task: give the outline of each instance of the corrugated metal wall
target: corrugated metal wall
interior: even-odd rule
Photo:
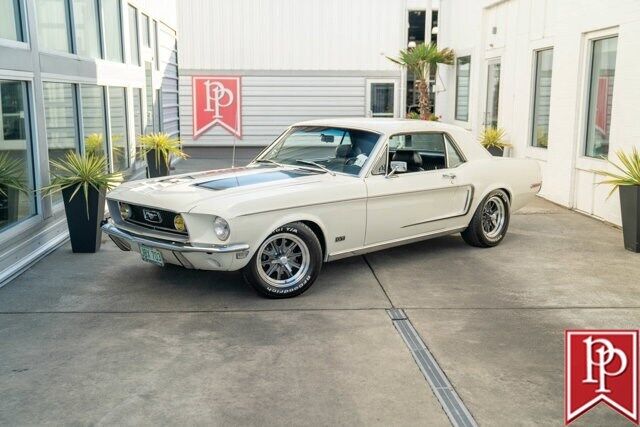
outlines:
[[[162,86],[161,90],[162,108],[162,131],[173,136],[178,135],[180,130],[179,107],[179,79],[178,70],[177,43],[175,31],[164,25],[160,24],[158,27],[158,51],[160,63],[160,70],[162,74]]]
[[[384,55],[395,55],[399,48],[406,47],[406,0],[204,0],[181,0],[178,9],[178,27],[180,31],[180,64],[182,69],[219,70],[396,70],[395,66],[386,59]]]
[[[361,117],[365,115],[365,94],[367,77],[350,75],[336,76],[302,75],[242,75],[242,141],[238,144],[247,145],[266,145],[271,142],[290,125],[299,121],[327,117]],[[187,145],[232,145],[235,139],[229,132],[218,126],[211,128],[197,139],[193,141],[192,91],[191,76],[185,74],[185,70],[181,70],[180,85],[181,120],[181,140]],[[216,75],[215,71],[207,74]]]

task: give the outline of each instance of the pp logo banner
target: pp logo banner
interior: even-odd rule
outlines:
[[[193,137],[196,138],[213,126],[219,125],[241,139],[241,81],[239,77],[193,76],[192,80],[193,106]]]
[[[635,423],[639,423],[638,408],[638,346],[639,330],[566,330],[565,335],[565,425],[570,423],[602,401]]]

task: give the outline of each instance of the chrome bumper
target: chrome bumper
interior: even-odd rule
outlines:
[[[118,228],[113,223],[109,222],[102,226],[102,231],[108,235],[121,250],[127,251],[131,250],[131,243],[141,244],[150,247],[183,253],[203,253],[216,254],[231,253],[247,251],[250,248],[248,244],[217,245],[207,246],[193,246],[181,243],[164,241],[155,239],[138,236]]]

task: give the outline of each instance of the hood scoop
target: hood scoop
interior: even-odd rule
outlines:
[[[294,179],[316,174],[313,172],[298,170],[279,170],[261,173],[241,175],[213,180],[196,184],[199,187],[203,187],[212,190],[219,191],[238,187],[261,184],[270,182]]]

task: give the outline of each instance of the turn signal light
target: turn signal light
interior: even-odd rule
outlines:
[[[181,232],[187,231],[186,230],[186,226],[183,217],[179,214],[174,217],[174,225],[175,229]]]
[[[127,204],[123,203],[119,203],[119,210],[122,220],[126,220],[130,218],[132,213],[131,206]]]

